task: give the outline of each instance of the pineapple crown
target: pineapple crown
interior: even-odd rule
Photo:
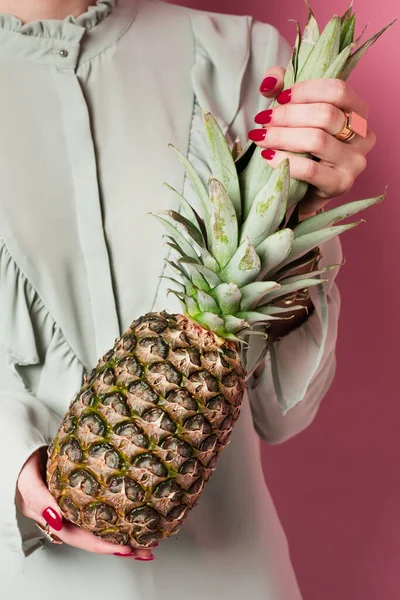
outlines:
[[[179,200],[180,212],[165,210],[155,214],[166,230],[167,244],[173,251],[173,258],[166,259],[175,276],[168,277],[175,286],[170,290],[182,303],[184,314],[225,339],[244,341],[237,336],[242,332],[257,333],[253,326],[284,318],[284,312],[304,309],[304,306],[278,307],[275,303],[286,295],[322,283],[321,275],[339,265],[332,265],[303,274],[295,273],[299,268],[317,261],[321,244],[359,224],[361,220],[340,226],[335,224],[382,200],[385,195],[349,203],[316,215],[299,223],[294,208],[305,195],[308,185],[290,177],[289,160],[285,159],[275,168],[269,167],[261,156],[261,149],[251,142],[242,150],[238,141],[231,149],[220,127],[210,112],[203,110],[203,125],[208,161],[212,175],[206,184],[190,162],[178,149],[174,148],[195,191],[193,206],[171,186],[165,184]],[[359,38],[354,42],[355,18],[351,6],[342,17],[333,16],[321,34],[311,8],[306,0],[309,16],[303,34],[297,22],[297,38],[284,80],[284,89],[299,81],[324,77],[346,79],[366,51],[392,23],[381,30],[355,51]]]

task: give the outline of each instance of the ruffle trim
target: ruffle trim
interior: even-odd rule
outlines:
[[[89,31],[106,18],[113,10],[120,0],[97,0],[96,5],[89,6],[87,11],[77,17],[69,16],[62,20],[42,20],[34,21],[23,24],[20,19],[8,14],[0,14],[0,29],[4,29],[13,32],[28,36],[56,39],[69,39],[68,30],[70,24],[78,26]]]

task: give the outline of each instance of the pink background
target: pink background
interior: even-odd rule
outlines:
[[[341,237],[347,263],[342,269],[339,281],[343,304],[338,351],[338,365],[336,379],[321,407],[319,415],[311,428],[296,438],[280,446],[263,446],[264,472],[289,538],[293,559],[305,600],[400,600],[400,474],[398,466],[400,411],[399,385],[400,365],[399,261],[400,257],[400,203],[397,196],[396,177],[399,173],[400,143],[399,111],[400,103],[400,21],[370,49],[348,82],[371,106],[370,126],[377,133],[378,141],[369,158],[369,165],[346,197],[347,201],[378,195],[389,185],[387,201],[364,214],[368,222]],[[295,34],[294,25],[286,22],[288,18],[297,18],[304,25],[307,13],[302,0],[180,0],[173,3],[219,12],[250,14],[263,21],[273,23],[292,44]],[[399,0],[354,0],[359,30],[367,23],[370,36],[400,14]],[[350,0],[310,0],[318,21],[325,24],[335,10],[340,16],[347,9]]]

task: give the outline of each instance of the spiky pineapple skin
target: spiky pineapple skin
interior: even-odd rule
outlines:
[[[184,316],[164,312],[148,314],[135,321],[114,346],[98,363],[73,401],[48,452],[47,479],[49,488],[67,519],[108,541],[118,544],[128,544],[134,548],[146,548],[178,531],[190,509],[196,505],[206,482],[215,468],[220,451],[229,443],[233,427],[240,413],[245,387],[245,375],[235,343],[224,340]]]

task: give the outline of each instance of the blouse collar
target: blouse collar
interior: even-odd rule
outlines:
[[[97,0],[96,5],[89,6],[87,11],[77,17],[69,16],[62,20],[39,20],[24,24],[17,18],[8,14],[0,14],[0,57],[10,58],[42,63],[69,69],[75,69],[78,65],[92,58],[114,43],[129,28],[137,12],[137,0]]]

